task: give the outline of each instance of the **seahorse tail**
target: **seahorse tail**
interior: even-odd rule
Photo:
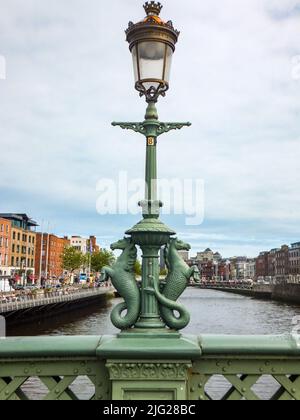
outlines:
[[[139,302],[135,302],[131,305],[129,310],[126,302],[125,302],[119,304],[112,310],[111,315],[111,321],[116,328],[123,330],[131,328],[137,321],[138,319],[140,308],[140,304]],[[122,317],[122,314],[126,309],[127,311],[126,315]]]
[[[190,315],[184,306],[178,303],[167,298],[162,294],[161,294],[159,289],[158,280],[154,281],[154,286],[155,294],[160,304],[160,310],[161,316],[165,322],[171,329],[180,330],[184,328],[189,324],[190,320]],[[174,311],[176,311],[180,314],[178,318],[174,315]]]
[[[172,329],[179,330],[183,329],[189,324],[190,320],[190,315],[186,309],[181,305],[180,304],[180,309],[175,310],[179,312],[180,316],[178,319],[174,314],[173,310],[163,306],[161,306],[160,310],[162,319],[163,319],[168,326]]]

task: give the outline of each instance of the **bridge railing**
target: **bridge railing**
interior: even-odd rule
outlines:
[[[255,284],[245,283],[241,281],[242,282],[203,282],[199,283],[199,286],[204,288],[208,288],[215,289],[213,288],[232,289],[237,289],[252,290]]]
[[[14,311],[41,306],[45,305],[58,303],[69,302],[74,301],[78,299],[84,299],[93,296],[101,295],[113,289],[111,288],[96,288],[94,289],[81,289],[75,292],[66,293],[66,292],[59,294],[58,292],[46,294],[42,296],[24,296],[17,299],[13,301],[4,303],[0,303],[0,313],[4,314],[8,312]]]
[[[91,399],[97,400],[142,399],[229,400],[300,400],[300,337],[292,335],[280,336],[187,336],[163,338],[127,337],[49,337],[0,339],[0,400],[12,400],[37,399],[60,400]]]
[[[42,338],[6,339],[0,339],[0,400],[34,400],[41,399],[48,400],[109,399],[110,395],[109,380],[105,363],[96,357],[96,350],[100,341],[100,337],[58,337]]]

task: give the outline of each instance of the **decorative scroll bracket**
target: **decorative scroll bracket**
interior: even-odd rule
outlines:
[[[190,127],[192,124],[190,122],[178,123],[172,123],[169,122],[165,123],[159,123],[158,130],[157,128],[158,136],[162,134],[166,133],[173,130],[179,130],[183,128],[184,127]]]
[[[179,130],[185,127],[189,127],[192,125],[190,122],[174,123],[166,122],[166,123],[155,121],[150,121],[148,120],[142,123],[134,122],[113,122],[111,125],[115,127],[118,126],[123,129],[130,130],[134,131],[147,136],[148,127],[155,128],[156,133],[156,137],[173,130]]]
[[[112,125],[113,126],[115,127],[118,126],[123,129],[130,130],[132,130],[141,134],[146,134],[146,129],[143,123],[129,122],[113,122]]]

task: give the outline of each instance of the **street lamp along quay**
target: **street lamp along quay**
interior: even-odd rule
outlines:
[[[115,122],[111,125],[131,130],[141,134],[146,137],[146,159],[145,182],[146,186],[145,199],[138,204],[142,207],[143,219],[131,229],[126,232],[127,237],[111,246],[113,250],[120,248],[123,252],[112,268],[107,267],[103,268],[103,279],[110,277],[119,294],[124,298],[124,302],[116,306],[112,312],[111,317],[112,322],[115,326],[123,331],[122,335],[137,333],[145,334],[170,333],[177,334],[177,331],[186,327],[190,319],[190,315],[184,306],[176,302],[187,286],[188,282],[193,275],[198,281],[199,277],[196,267],[191,268],[181,259],[178,250],[190,250],[190,245],[183,242],[174,237],[175,232],[163,223],[159,218],[162,205],[157,196],[157,140],[159,136],[172,130],[180,129],[191,124],[187,122],[182,123],[174,122],[159,122],[157,113],[156,104],[160,96],[164,96],[169,88],[169,78],[172,58],[178,38],[179,32],[175,30],[171,21],[165,22],[159,17],[162,7],[160,3],[152,1],[143,5],[147,15],[144,20],[135,24],[130,21],[126,36],[133,59],[133,63],[135,78],[135,86],[141,97],[145,96],[148,105],[144,122]],[[134,277],[133,267],[137,257],[136,245],[142,249],[142,280],[140,289]],[[168,272],[165,282],[161,283],[159,277],[159,254],[163,246]]]

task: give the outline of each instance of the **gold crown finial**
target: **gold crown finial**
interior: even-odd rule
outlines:
[[[163,7],[161,3],[153,1],[149,2],[146,2],[144,6],[145,12],[146,10],[147,16],[155,15],[153,16],[159,16],[160,13]]]

